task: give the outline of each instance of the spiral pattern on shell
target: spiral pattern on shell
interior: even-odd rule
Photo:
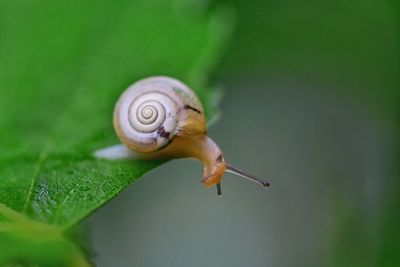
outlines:
[[[175,102],[167,96],[161,93],[157,92],[150,92],[142,95],[136,98],[131,104],[129,111],[129,120],[131,127],[139,132],[144,133],[150,133],[155,131],[164,124],[168,124],[168,131],[174,130],[176,126],[176,117],[172,115],[175,115],[177,111]]]
[[[202,112],[202,107],[194,93],[186,86],[182,83],[174,79],[166,77],[154,77],[139,81],[130,86],[121,96],[116,106],[114,114],[114,126],[118,136],[122,142],[130,148],[139,152],[151,152],[162,148],[172,141],[172,140],[180,130],[179,128],[186,123],[181,121],[188,119],[186,108],[189,104],[194,105]]]

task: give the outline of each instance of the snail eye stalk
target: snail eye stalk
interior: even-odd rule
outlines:
[[[254,176],[246,173],[243,171],[227,163],[226,164],[226,172],[228,172],[244,178],[248,180],[256,183],[266,188],[267,188],[271,185],[270,184],[269,182],[265,180]]]

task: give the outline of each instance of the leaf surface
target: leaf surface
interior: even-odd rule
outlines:
[[[142,175],[162,163],[138,161],[126,163],[97,160],[92,155],[94,150],[118,143],[112,127],[112,113],[114,104],[123,90],[134,81],[148,76],[166,75],[178,78],[189,84],[198,94],[202,100],[208,115],[212,113],[211,101],[212,91],[207,89],[207,77],[219,56],[229,29],[224,22],[224,12],[212,11],[197,12],[188,4],[182,5],[183,1],[143,0],[103,1],[75,0],[68,1],[30,0],[12,1],[0,0],[0,202],[16,211],[27,214],[30,218],[66,229],[80,221]]]

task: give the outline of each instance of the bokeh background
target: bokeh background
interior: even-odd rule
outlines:
[[[282,1],[253,1],[227,0],[208,2],[209,6],[224,4],[236,16],[236,27],[230,45],[213,78],[214,86],[222,89],[223,97],[219,106],[221,117],[210,129],[209,134],[220,146],[228,161],[256,175],[270,179],[272,186],[267,190],[229,174],[225,176],[222,184],[223,196],[218,198],[214,189],[207,189],[199,183],[202,171],[201,164],[192,160],[173,160],[154,170],[129,187],[89,219],[92,230],[94,260],[98,266],[312,266],[400,266],[400,231],[398,227],[400,220],[399,134],[400,56],[400,6],[396,0]],[[192,1],[198,3],[199,10],[205,8],[205,1]]]

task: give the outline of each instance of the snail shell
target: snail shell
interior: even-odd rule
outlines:
[[[132,85],[122,94],[117,103],[114,113],[114,127],[118,136],[123,144],[132,149],[138,152],[145,153],[156,151],[161,149],[170,143],[177,136],[195,137],[206,133],[206,125],[203,108],[197,96],[186,85],[175,79],[167,77],[152,77],[137,82]]]

